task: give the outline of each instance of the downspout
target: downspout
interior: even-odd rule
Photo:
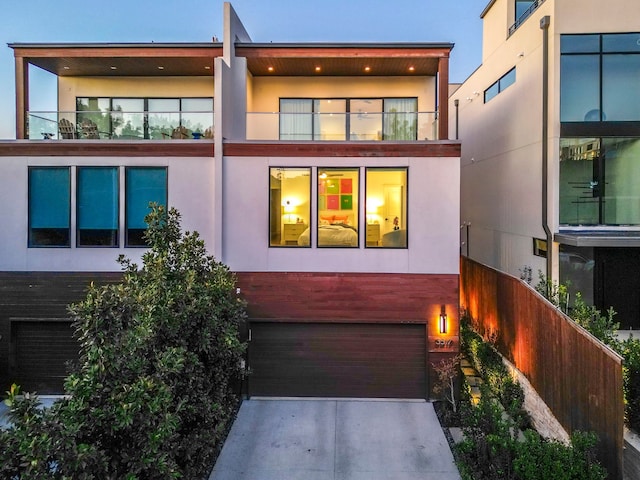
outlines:
[[[459,140],[459,121],[458,117],[459,113],[459,101],[458,99],[454,99],[455,113],[455,140]]]
[[[546,277],[549,286],[552,280],[551,276],[553,269],[553,238],[548,223],[548,136],[549,88],[548,89],[549,75],[549,36],[550,16],[543,16],[540,21],[540,27],[543,31],[543,58],[542,81],[542,224],[546,237],[547,248],[546,263]]]

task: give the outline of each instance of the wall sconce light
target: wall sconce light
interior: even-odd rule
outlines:
[[[446,334],[447,332],[447,316],[445,308],[445,304],[441,306],[441,311],[439,317],[439,333],[442,334]]]

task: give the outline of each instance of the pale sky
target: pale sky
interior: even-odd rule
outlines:
[[[455,42],[450,62],[450,82],[463,82],[481,63],[481,21],[479,16],[489,0],[233,0],[232,4],[253,40],[259,42]],[[15,138],[15,96],[13,51],[6,43],[106,42],[209,42],[213,36],[222,37],[223,0],[110,0],[106,2],[90,2],[86,0],[0,0],[0,139]],[[32,67],[30,108],[35,111],[56,110],[56,77]]]

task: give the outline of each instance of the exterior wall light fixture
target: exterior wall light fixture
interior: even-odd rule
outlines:
[[[445,304],[441,306],[441,311],[439,317],[439,333],[442,334],[446,334],[447,332],[447,316],[445,308]]]

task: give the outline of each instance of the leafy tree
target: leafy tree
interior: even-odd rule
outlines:
[[[90,286],[85,300],[69,307],[80,344],[80,362],[77,371],[66,379],[65,388],[68,398],[55,404],[36,425],[45,426],[32,433],[50,439],[51,478],[141,479],[204,478],[210,471],[216,446],[221,442],[237,405],[234,388],[243,373],[241,363],[244,346],[239,340],[238,327],[245,318],[245,304],[236,296],[235,279],[227,267],[206,254],[204,243],[197,233],[181,233],[179,212],[154,205],[146,220],[149,226],[145,236],[150,249],[144,254],[141,268],[124,257],[119,258],[125,272],[121,283],[102,287]],[[16,478],[32,478],[17,469]]]

